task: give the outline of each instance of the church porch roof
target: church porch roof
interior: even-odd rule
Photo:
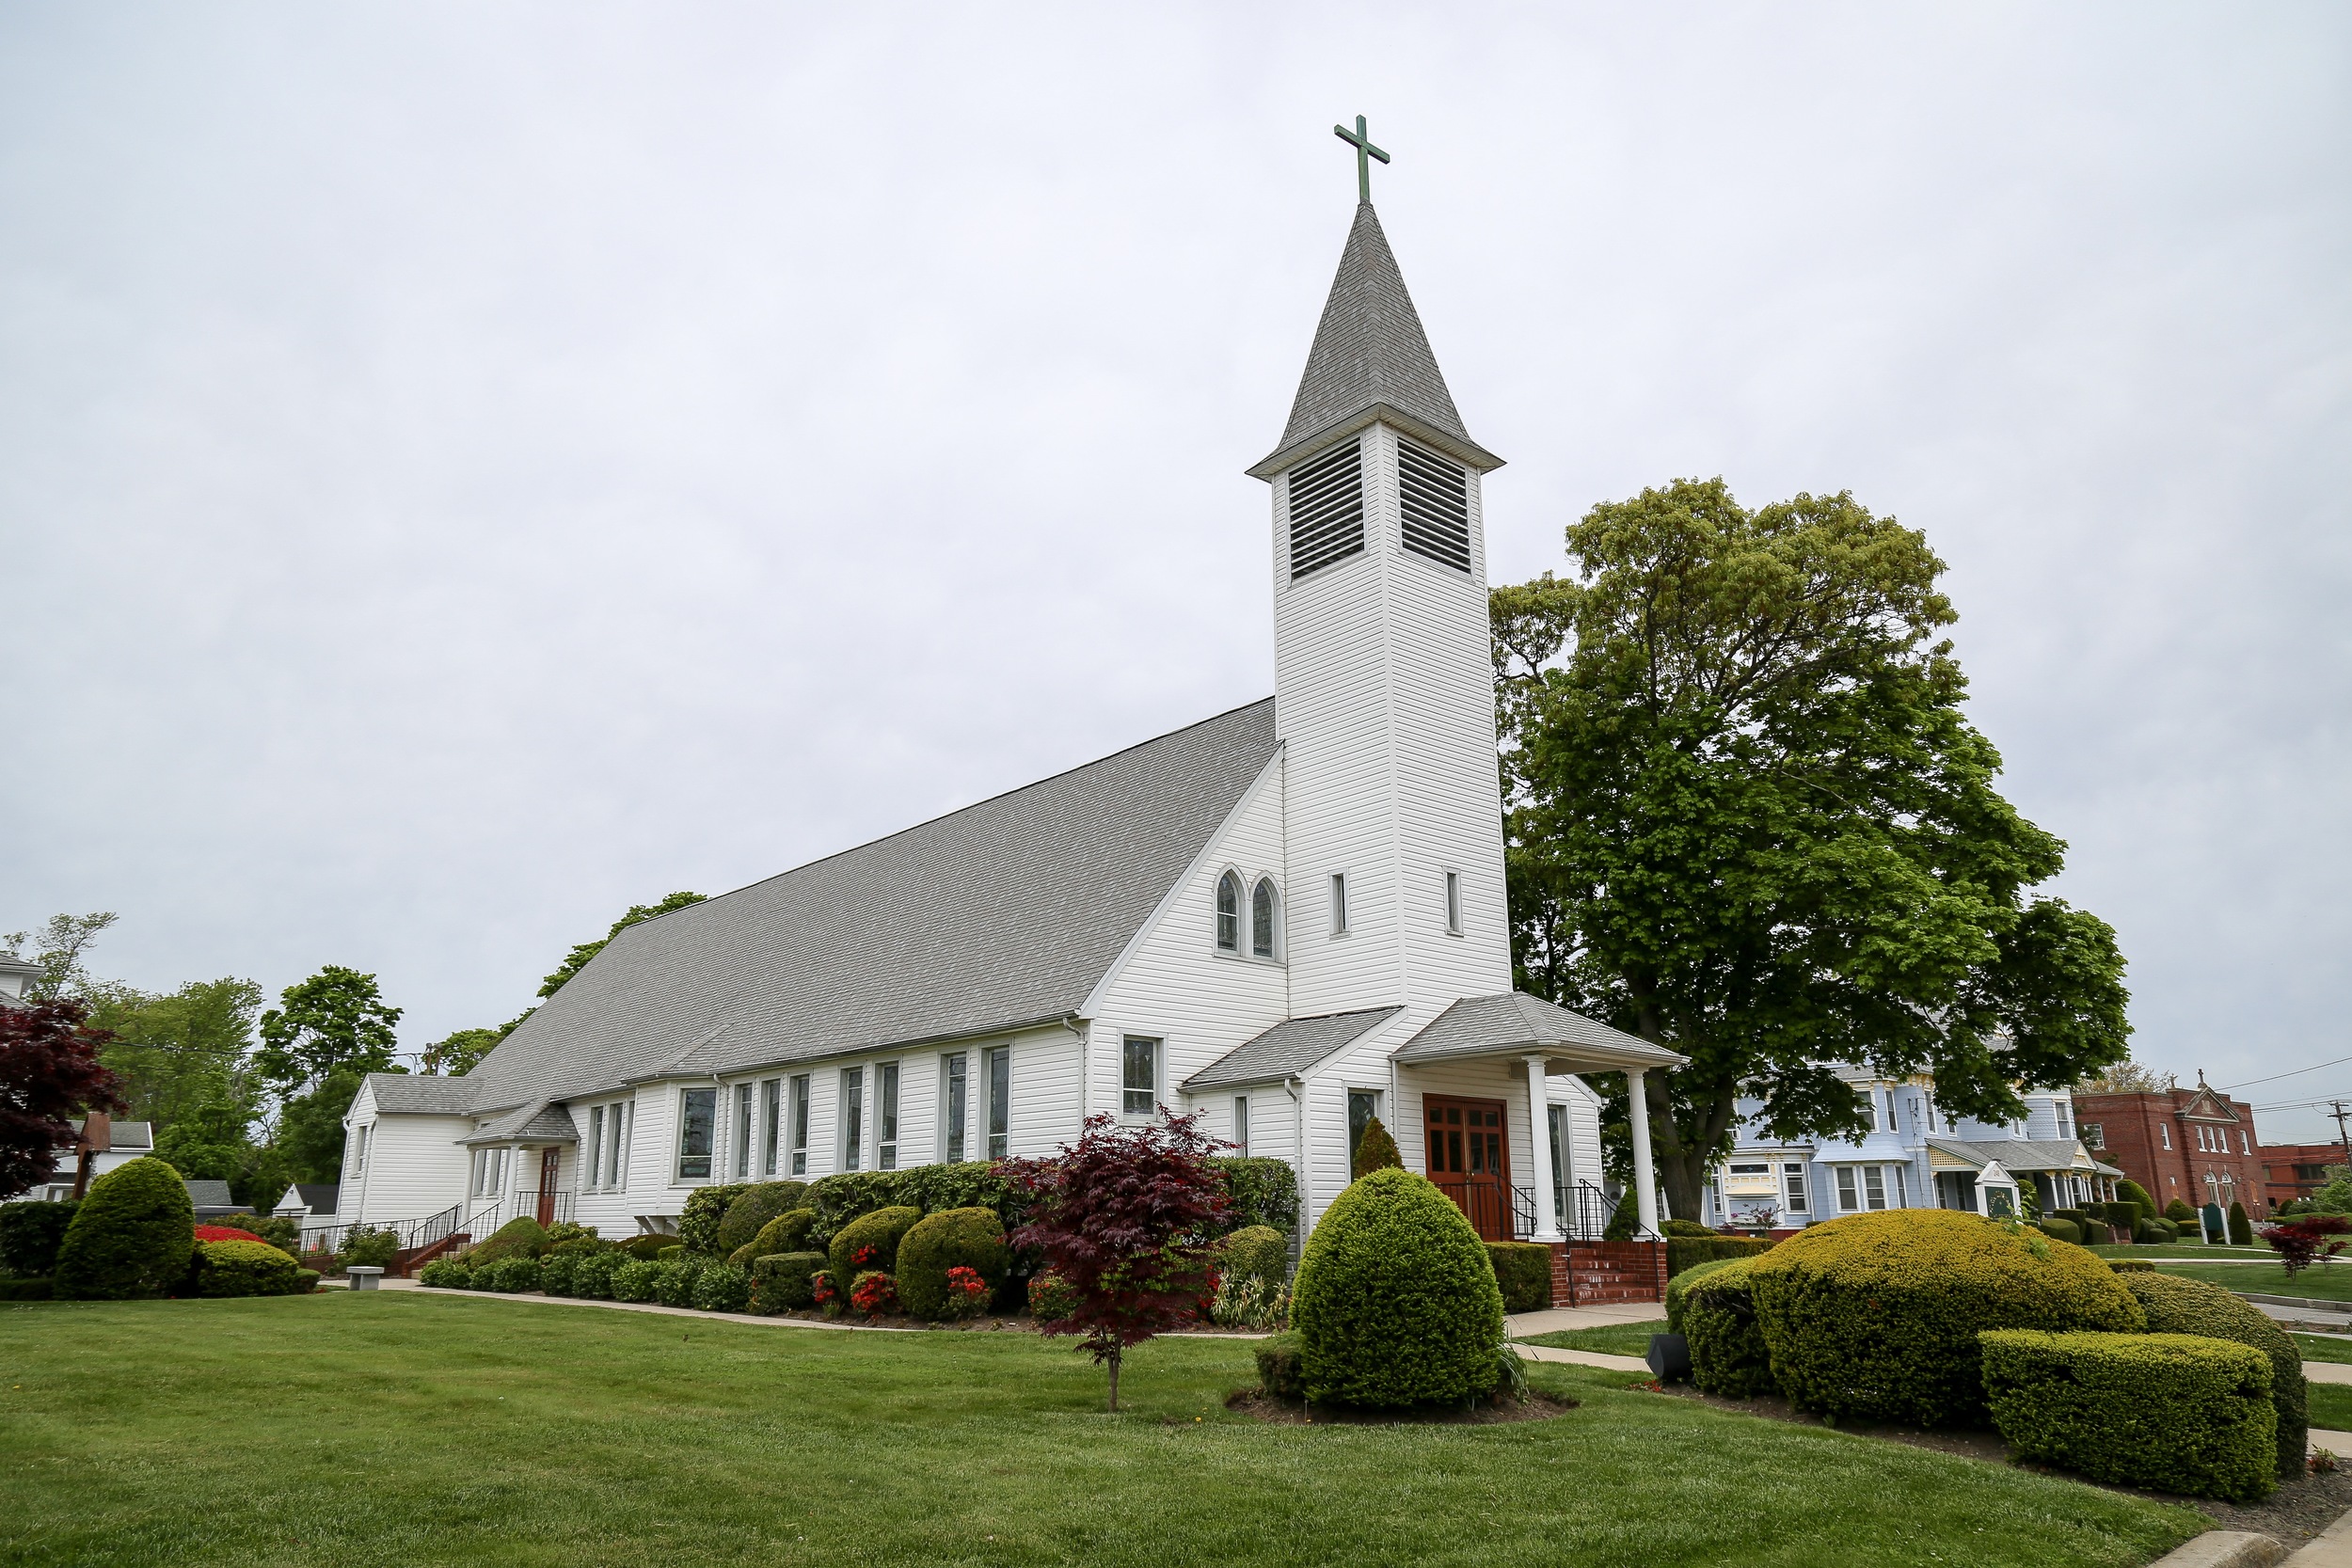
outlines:
[[[1545,1054],[1549,1072],[1661,1069],[1682,1066],[1688,1058],[1545,1000],[1516,991],[1458,1000],[1392,1053],[1392,1059],[1403,1066],[1501,1055]]]
[[[1186,1093],[1280,1081],[1302,1073],[1390,1020],[1403,1009],[1397,1006],[1288,1020],[1233,1049],[1185,1081],[1181,1088]]]

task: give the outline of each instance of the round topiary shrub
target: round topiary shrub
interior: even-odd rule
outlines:
[[[1681,1298],[1680,1331],[1687,1337],[1694,1385],[1703,1391],[1741,1400],[1774,1390],[1768,1349],[1757,1320],[1755,1297],[1749,1276],[1756,1261],[1755,1258],[1728,1259],[1686,1285]]]
[[[747,1268],[759,1258],[782,1255],[805,1249],[817,1215],[814,1210],[804,1207],[791,1210],[767,1222],[751,1241],[737,1248],[729,1255],[728,1261]]]
[[[1724,1258],[1701,1262],[1674,1275],[1670,1279],[1665,1291],[1664,1305],[1669,1332],[1685,1333],[1683,1322],[1684,1304],[1689,1289],[1699,1280],[1742,1259]]]
[[[537,1258],[548,1245],[547,1229],[531,1215],[520,1215],[502,1226],[491,1235],[470,1247],[465,1256],[469,1265],[478,1269],[515,1256]]]
[[[728,1205],[716,1232],[713,1250],[723,1257],[753,1242],[769,1222],[803,1206],[807,1183],[790,1180],[765,1181],[750,1186]]]
[[[650,1261],[659,1260],[660,1253],[675,1244],[675,1238],[648,1232],[632,1236],[615,1243],[629,1258]]]
[[[472,1275],[470,1269],[453,1259],[443,1258],[427,1262],[418,1272],[417,1277],[420,1284],[429,1288],[464,1290],[472,1288]]]
[[[97,1178],[71,1220],[56,1257],[54,1295],[58,1299],[143,1299],[159,1297],[183,1280],[195,1247],[193,1205],[175,1167],[158,1159],[142,1156]]]
[[[2095,1254],[1970,1214],[1938,1210],[1902,1209],[1858,1214],[1810,1227],[1751,1262],[1749,1276],[1774,1380],[1796,1405],[1820,1412],[1931,1426],[1981,1419],[1985,1411],[1977,1334],[1989,1328],[2140,1332],[2146,1316],[2112,1270]]]
[[[1219,1242],[1221,1277],[1228,1280],[1255,1279],[1269,1290],[1284,1285],[1289,1272],[1289,1239],[1282,1231],[1267,1226],[1250,1226],[1231,1232]]]
[[[853,1281],[864,1271],[897,1274],[898,1249],[903,1237],[922,1217],[920,1210],[910,1206],[896,1206],[878,1210],[850,1221],[833,1236],[828,1249],[831,1270],[836,1281]]]
[[[2264,1354],[2273,1367],[2272,1399],[2277,1417],[2278,1474],[2284,1479],[2303,1474],[2308,1428],[2308,1389],[2298,1345],[2267,1316],[2223,1286],[2156,1272],[2133,1272],[2122,1281],[2146,1312],[2149,1333],[2188,1335],[2235,1341]]]
[[[305,1289],[300,1276],[305,1273],[284,1251],[258,1240],[201,1242],[195,1246],[194,1276],[197,1294],[209,1298],[242,1297],[297,1293]]]
[[[992,1291],[1002,1285],[1010,1265],[1010,1255],[1000,1218],[993,1209],[976,1208],[946,1209],[924,1217],[907,1229],[898,1247],[896,1277],[898,1299],[907,1313],[931,1321],[942,1321],[950,1315],[951,1296],[947,1276],[949,1269],[967,1266],[978,1273]]]
[[[1460,1210],[1425,1178],[1398,1169],[1381,1169],[1358,1180],[1335,1199],[1305,1244],[1295,1289],[1291,1321],[1301,1341],[1303,1387],[1311,1400],[1371,1407],[1464,1403],[1492,1392],[1502,1374],[1499,1358],[1503,1338],[1503,1303],[1484,1244]]]

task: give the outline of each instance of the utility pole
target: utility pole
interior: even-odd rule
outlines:
[[[2330,1116],[2339,1123],[2340,1140],[2344,1149],[2346,1165],[2352,1168],[2352,1132],[2347,1132],[2347,1118],[2352,1117],[2352,1112],[2342,1100],[2330,1101]]]

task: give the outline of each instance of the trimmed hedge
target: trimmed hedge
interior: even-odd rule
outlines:
[[[195,1247],[193,1205],[176,1168],[153,1157],[140,1157],[97,1178],[71,1219],[57,1252],[54,1273],[54,1295],[58,1299],[148,1299],[161,1296],[183,1281]]]
[[[1288,1237],[1299,1227],[1300,1207],[1295,1171],[1288,1162],[1271,1157],[1218,1156],[1208,1162],[1220,1177],[1228,1204],[1228,1223],[1239,1229],[1263,1226]]]
[[[816,1217],[814,1211],[802,1206],[789,1211],[768,1221],[752,1240],[729,1254],[729,1261],[747,1268],[759,1258],[803,1250]]]
[[[2193,1335],[2244,1344],[2266,1355],[2272,1366],[2272,1399],[2276,1415],[2278,1474],[2284,1479],[2303,1474],[2308,1425],[2308,1390],[2299,1347],[2271,1318],[2222,1286],[2153,1271],[2134,1274],[2123,1282],[2146,1312],[2150,1333]]]
[[[1994,1423],[2020,1457],[2062,1466],[2095,1481],[2248,1502],[2266,1497],[2275,1486],[2277,1438],[2270,1360],[2249,1346],[2185,1334],[2054,1333],[2009,1328],[1980,1335],[1983,1383]]]
[[[2105,1259],[2110,1271],[2119,1274],[2153,1272],[2156,1266],[2152,1260],[2116,1258]]]
[[[1751,1263],[1749,1275],[1775,1382],[1796,1405],[1818,1412],[1931,1426],[1974,1420],[1984,1409],[1977,1335],[1993,1328],[2142,1330],[2146,1315],[2120,1279],[2093,1254],[1970,1214],[1939,1210],[1903,1209],[1856,1214],[1810,1227]]]
[[[1501,1291],[1506,1314],[1543,1310],[1550,1305],[1552,1252],[1549,1246],[1540,1243],[1510,1242],[1486,1242],[1485,1245]]]
[[[2153,1217],[2141,1220],[2135,1229],[2133,1239],[2136,1244],[2168,1244],[2179,1241],[2180,1227],[2168,1219]]]
[[[59,1248],[79,1203],[75,1199],[51,1201],[24,1200],[0,1204],[0,1275],[28,1277],[51,1275]]]
[[[898,1298],[906,1312],[928,1320],[942,1321],[951,1315],[947,1271],[960,1265],[977,1270],[993,1292],[1002,1286],[1012,1260],[998,1215],[988,1208],[945,1210],[923,1217],[906,1230],[898,1246],[896,1275]]]
[[[896,1275],[898,1271],[898,1256],[902,1238],[922,1216],[922,1212],[910,1204],[874,1211],[851,1220],[833,1235],[828,1250],[832,1271],[836,1280],[853,1281],[860,1273],[873,1271]],[[871,1248],[870,1255],[862,1259],[858,1255]]]
[[[727,1209],[750,1188],[748,1183],[705,1185],[690,1194],[681,1212],[675,1241],[691,1253],[707,1255],[719,1251],[718,1235]]]
[[[770,1315],[814,1306],[815,1276],[828,1266],[826,1254],[813,1251],[801,1251],[758,1258],[753,1267],[749,1311]]]
[[[1722,1259],[1685,1286],[1681,1302],[1681,1329],[1688,1340],[1694,1385],[1705,1392],[1743,1399],[1775,1390],[1768,1347],[1758,1318],[1750,1275],[1756,1264],[1750,1258]]]
[[[192,1269],[197,1294],[209,1298],[261,1296],[298,1293],[310,1288],[300,1277],[306,1274],[287,1253],[266,1243],[256,1240],[196,1243]]]
[[[673,1237],[645,1231],[614,1243],[629,1259],[651,1261],[658,1260],[660,1252],[676,1243]]]
[[[1759,1255],[1776,1244],[1772,1239],[1713,1235],[1697,1236],[1670,1234],[1666,1242],[1669,1277],[1704,1262]]]
[[[689,1255],[657,1263],[657,1267],[660,1272],[655,1282],[654,1299],[662,1305],[679,1307],[691,1307],[694,1289],[706,1264],[717,1262],[699,1255]]]
[[[996,1163],[974,1161],[916,1166],[901,1170],[846,1172],[825,1177],[810,1184],[802,1201],[817,1214],[806,1244],[824,1248],[842,1228],[858,1218],[888,1208],[910,1207],[925,1212],[959,1208],[983,1207],[994,1210],[1009,1232],[1025,1219],[1025,1209]]]
[[[49,1278],[30,1278],[0,1276],[0,1302],[49,1300],[54,1292],[54,1281]]]
[[[606,1249],[580,1257],[572,1269],[571,1292],[578,1297],[587,1299],[612,1299],[612,1277],[620,1268],[631,1260],[626,1253],[616,1249]]]
[[[636,1259],[624,1263],[614,1273],[612,1279],[612,1299],[624,1302],[646,1302],[652,1300],[662,1273],[668,1265],[644,1259]]]
[[[2231,1244],[2243,1246],[2253,1245],[2254,1236],[2249,1217],[2241,1201],[2233,1200],[2227,1214],[2228,1236]]]
[[[2163,1212],[2162,1217],[2183,1227],[2200,1224],[2196,1211],[2184,1200],[2176,1197],[2167,1204]]]
[[[1227,1234],[1219,1243],[1221,1277],[1229,1279],[1255,1278],[1269,1290],[1280,1288],[1287,1280],[1289,1272],[1289,1239],[1282,1231],[1268,1226],[1248,1226]]]
[[[795,1180],[769,1180],[752,1185],[727,1206],[717,1230],[714,1252],[729,1256],[756,1238],[767,1224],[781,1215],[803,1207],[807,1183]]]
[[[472,1271],[464,1264],[453,1259],[443,1258],[427,1262],[419,1270],[417,1277],[420,1284],[428,1288],[467,1290],[472,1288]]]
[[[575,1253],[551,1252],[540,1261],[540,1288],[548,1296],[575,1297],[578,1264],[582,1260],[581,1255]]]
[[[1739,1259],[1720,1259],[1698,1264],[1670,1277],[1665,1291],[1664,1304],[1669,1332],[1685,1333],[1682,1318],[1684,1301],[1690,1288],[1697,1281]]]
[[[737,1313],[747,1311],[752,1289],[752,1277],[747,1270],[726,1262],[713,1262],[701,1267],[692,1287],[690,1305],[700,1310]]]
[[[474,1269],[473,1289],[503,1293],[525,1293],[539,1291],[541,1287],[541,1267],[538,1259],[526,1253],[516,1253],[494,1260],[485,1266]]]
[[[469,1247],[465,1255],[469,1265],[478,1270],[509,1258],[518,1256],[536,1258],[548,1244],[548,1230],[531,1215],[519,1215],[502,1226],[490,1236]]]
[[[2085,1239],[2082,1227],[2073,1220],[2055,1217],[2046,1217],[2035,1224],[2037,1228],[2054,1239],[2075,1244],[2081,1244]]]
[[[1292,1332],[1274,1335],[1258,1342],[1254,1349],[1254,1357],[1263,1393],[1279,1399],[1299,1402],[1305,1399],[1302,1342],[1298,1334]]]
[[[1503,1301],[1484,1244],[1460,1210],[1425,1178],[1397,1168],[1372,1172],[1344,1189],[1327,1209],[1306,1243],[1295,1284],[1292,1320],[1302,1343],[1304,1390],[1313,1400],[1373,1407],[1464,1403],[1491,1392],[1502,1374],[1497,1352],[1503,1339]]]

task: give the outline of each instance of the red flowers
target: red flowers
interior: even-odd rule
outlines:
[[[894,1275],[879,1271],[868,1271],[858,1275],[851,1291],[850,1300],[852,1307],[871,1317],[894,1309],[898,1304],[897,1285]]]
[[[856,1249],[851,1258],[852,1266],[859,1269],[867,1268],[879,1260],[881,1255],[879,1245],[868,1243]]]
[[[839,1292],[829,1270],[815,1275],[813,1290],[813,1299],[819,1307],[829,1305],[838,1298]]]
[[[195,1239],[199,1242],[236,1241],[262,1242],[263,1238],[243,1229],[223,1226],[197,1225],[194,1230]]]
[[[947,1269],[946,1279],[948,1293],[946,1305],[946,1314],[950,1319],[961,1320],[978,1316],[986,1311],[993,1293],[979,1271],[968,1266],[958,1265]]]

